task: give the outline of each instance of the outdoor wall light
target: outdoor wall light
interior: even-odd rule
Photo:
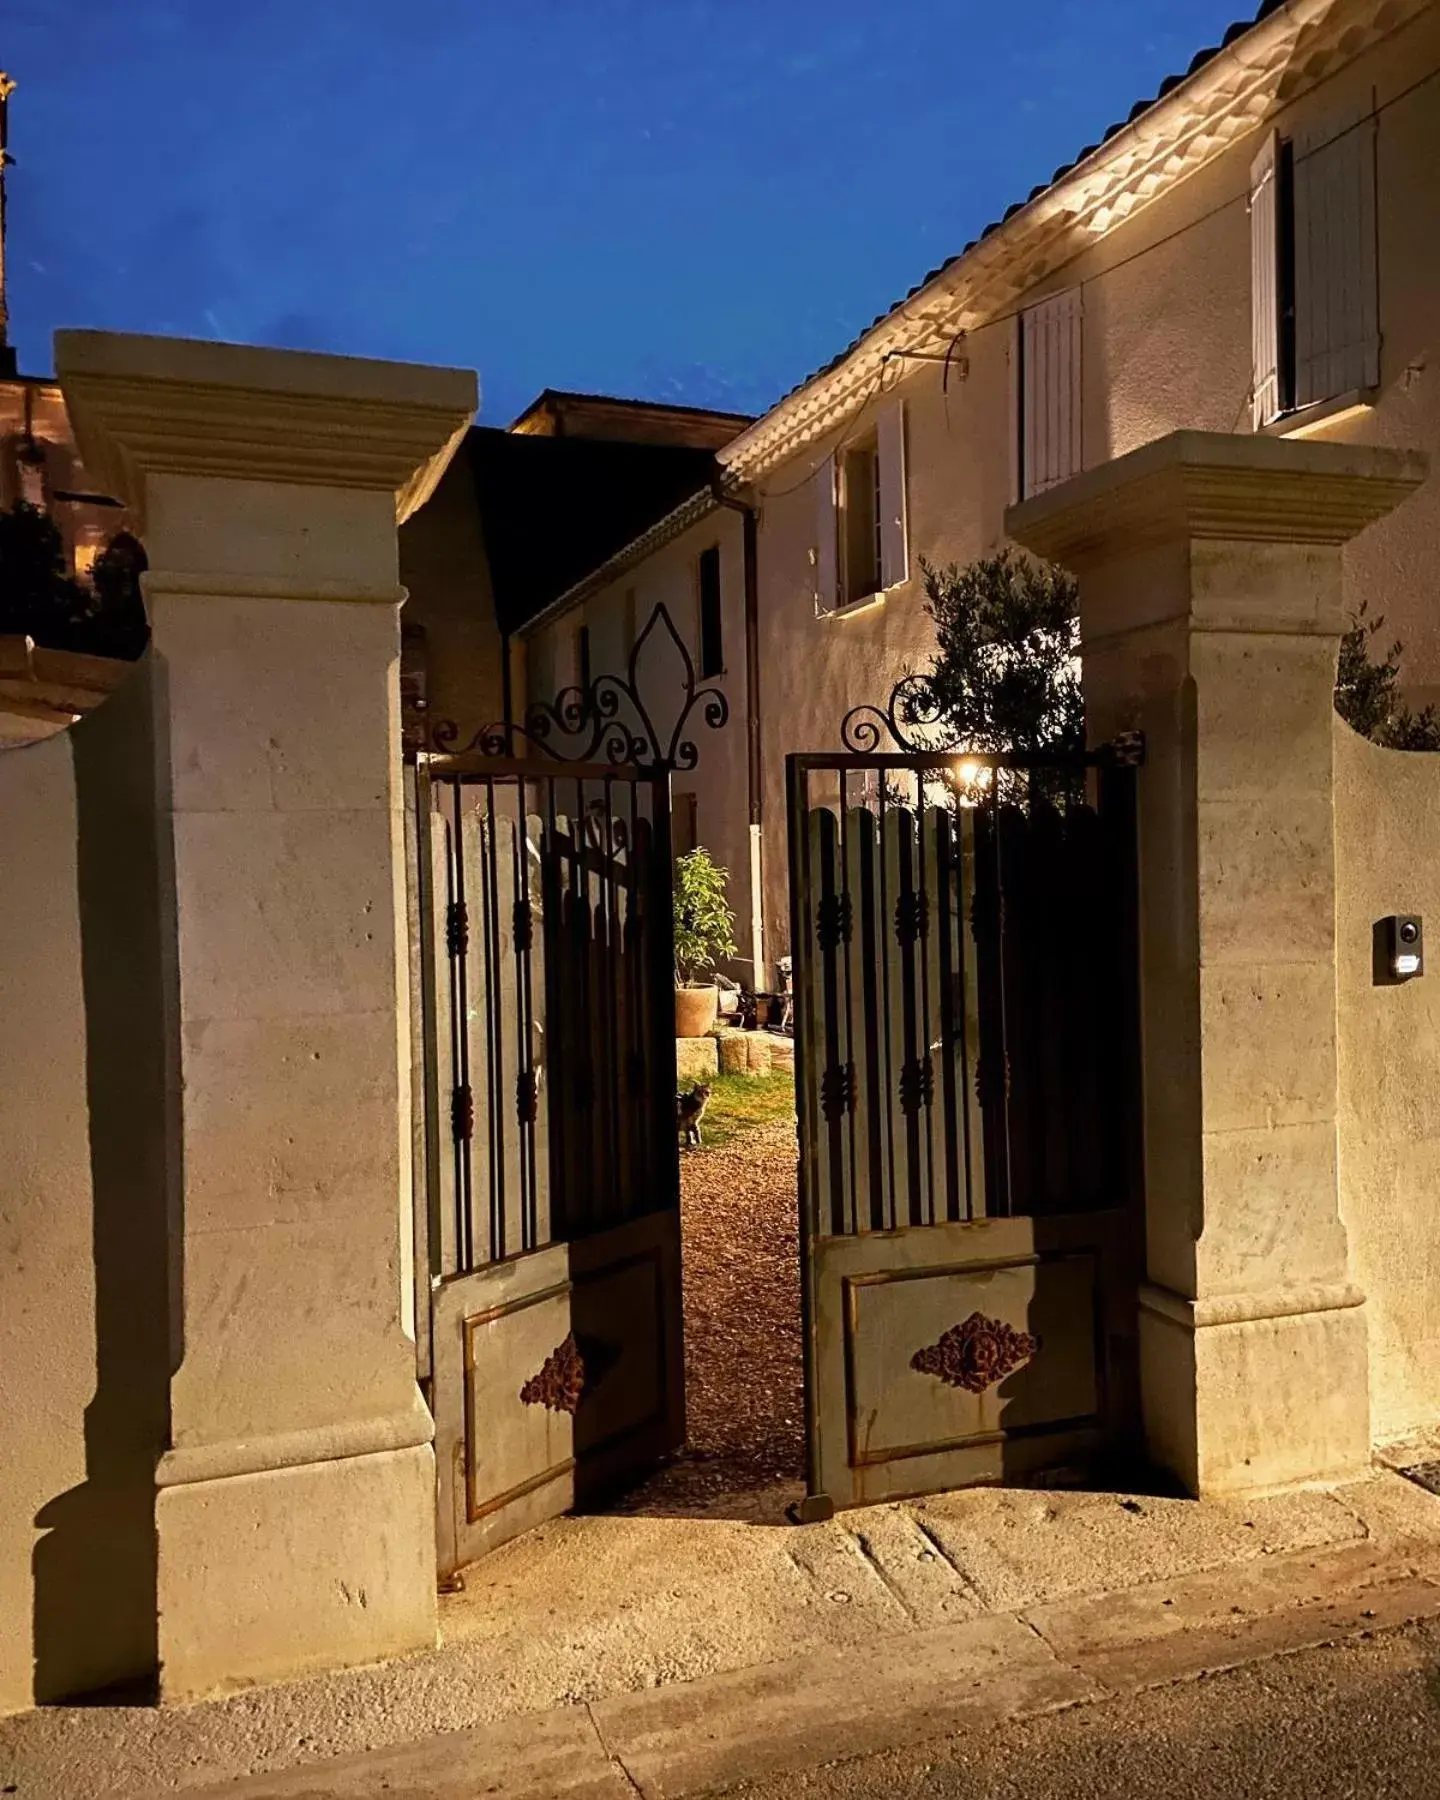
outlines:
[[[1396,985],[1423,974],[1423,921],[1419,915],[1392,915],[1376,921],[1374,928],[1373,953],[1373,971],[1375,985]]]

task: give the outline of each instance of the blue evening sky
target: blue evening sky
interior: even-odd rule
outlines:
[[[21,84],[11,106],[10,247],[12,333],[27,371],[50,369],[49,332],[59,324],[174,333],[478,367],[484,421],[503,424],[545,385],[759,411],[836,351],[876,314],[1223,32],[1242,0],[483,0],[3,0],[0,62]]]

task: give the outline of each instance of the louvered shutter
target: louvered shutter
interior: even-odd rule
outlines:
[[[1257,430],[1278,416],[1281,409],[1279,385],[1280,337],[1277,216],[1278,138],[1273,132],[1267,136],[1250,169],[1250,208],[1252,323],[1252,427]]]
[[[832,454],[817,470],[814,479],[816,498],[816,611],[829,614],[839,603],[836,486],[836,458]]]
[[[1379,384],[1379,350],[1375,192],[1375,119],[1367,109],[1328,121],[1294,138],[1296,405],[1301,407]]]
[[[1021,319],[1022,337],[1021,454],[1023,489],[1027,496],[1045,490],[1079,472],[1082,465],[1082,416],[1081,383],[1082,312],[1081,291],[1076,287],[1025,310]]]
[[[904,402],[897,399],[880,412],[877,421],[878,488],[881,589],[894,587],[908,579],[908,556]]]

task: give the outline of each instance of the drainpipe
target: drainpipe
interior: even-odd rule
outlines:
[[[717,470],[711,481],[711,493],[718,504],[741,514],[742,528],[745,646],[745,713],[750,855],[751,956],[756,990],[766,985],[764,971],[763,864],[762,856],[763,784],[758,627],[758,509],[724,491],[722,474]]]
[[[510,632],[502,630],[500,638],[501,646],[502,712],[507,757],[514,758],[515,754],[515,728],[512,667],[512,640]]]

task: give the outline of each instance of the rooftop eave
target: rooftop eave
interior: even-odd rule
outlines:
[[[1288,103],[1421,12],[1432,0],[1292,0],[1221,51],[1055,182],[1021,207],[867,332],[837,367],[812,378],[716,454],[731,478],[750,482],[839,427],[856,411],[900,378],[903,354],[941,351],[959,333],[982,325],[1074,256],[1212,161],[1279,106]]]

